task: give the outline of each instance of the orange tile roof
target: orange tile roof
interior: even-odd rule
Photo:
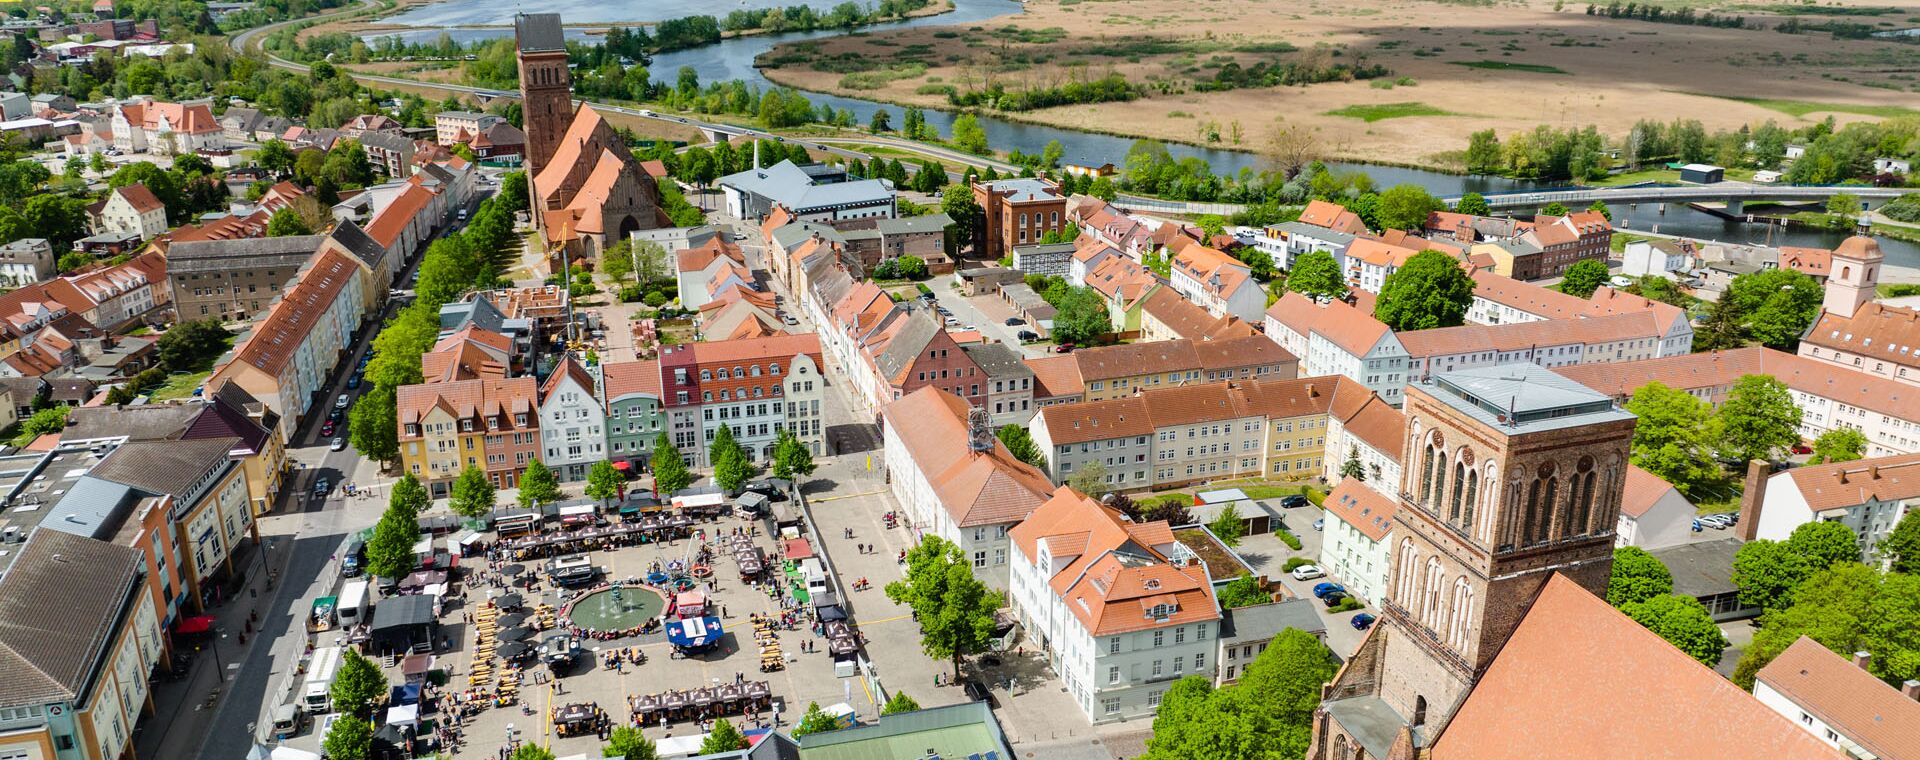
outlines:
[[[1675,389],[1694,391],[1707,390],[1716,404],[1727,389],[1743,376],[1756,373],[1772,376],[1793,390],[1898,419],[1920,421],[1920,391],[1915,386],[1809,358],[1762,347],[1745,348],[1626,362],[1599,363],[1555,368],[1554,372],[1614,398],[1628,398],[1636,389],[1656,381]]]
[[[1525,350],[1536,347],[1595,344],[1638,339],[1660,339],[1667,332],[1651,312],[1638,312],[1568,320],[1546,320],[1498,325],[1468,325],[1398,333],[1396,337],[1414,360],[1476,352]]]
[[[1022,361],[1034,372],[1036,385],[1036,398],[1046,398],[1083,395],[1085,391],[1084,381],[1080,378],[1077,360],[1071,355],[1055,355],[1037,358],[1027,358]]]
[[[258,319],[252,331],[238,349],[232,361],[245,363],[276,377],[317,324],[320,317],[331,307],[352,278],[358,276],[361,265],[346,254],[330,249],[323,249],[314,256],[293,285],[287,288],[266,314]]]
[[[532,376],[506,379],[483,379],[402,386],[396,393],[397,420],[401,440],[420,437],[407,435],[405,425],[419,423],[435,408],[443,409],[454,419],[474,419],[476,430],[488,430],[486,417],[499,417],[497,429],[488,432],[537,430],[538,426],[537,382]],[[517,414],[527,414],[527,424],[523,426],[516,424]]]
[[[367,235],[390,250],[399,239],[401,234],[427,207],[433,196],[432,192],[417,184],[410,184],[407,188],[374,215],[366,230]]]
[[[913,465],[924,474],[955,524],[962,528],[1018,522],[1027,518],[1052,492],[1052,485],[1040,470],[1014,458],[996,438],[991,451],[973,451],[968,444],[967,417],[972,408],[964,399],[928,385],[882,408],[882,414],[909,453]]]
[[[1780,251],[1780,262],[1782,266],[1794,269],[1811,276],[1823,278],[1829,276],[1833,253],[1832,249],[1781,246]]]
[[[1621,510],[1623,514],[1636,518],[1643,516],[1659,501],[1676,488],[1662,478],[1632,464],[1628,464]]]
[[[1404,413],[1367,391],[1366,399],[1353,414],[1342,420],[1343,428],[1349,433],[1396,463],[1401,462],[1403,455],[1402,447],[1407,421]],[[1339,386],[1355,394],[1364,391],[1356,382]]]
[[[741,248],[723,235],[716,234],[700,246],[683,249],[676,254],[678,270],[682,272],[703,271],[717,259],[723,256],[744,267],[748,264]]]
[[[1788,470],[1788,475],[1814,513],[1873,502],[1895,502],[1920,497],[1920,454],[1902,455],[1807,466]]]
[[[156,210],[164,210],[164,204],[143,184],[132,184],[115,189],[116,193],[130,204],[137,213],[145,213]]]
[[[1316,333],[1354,356],[1365,356],[1384,338],[1392,334],[1385,324],[1352,306],[1337,300],[1321,303],[1291,290],[1265,312],[1282,325],[1309,338]]]
[[[1143,266],[1124,256],[1115,255],[1107,258],[1085,277],[1085,285],[1110,300],[1117,297],[1125,304],[1130,304],[1146,294],[1147,289],[1159,285],[1159,277]]]
[[[1866,356],[1898,366],[1920,369],[1920,313],[1913,309],[1870,302],[1861,306],[1851,318],[1823,310],[1802,340],[1804,344]]]
[[[1297,220],[1303,223],[1357,235],[1369,232],[1364,223],[1358,216],[1341,205],[1325,201],[1315,200],[1308,203]]]
[[[1156,289],[1141,304],[1144,313],[1150,315],[1178,337],[1203,341],[1215,339],[1259,334],[1255,328],[1231,315],[1215,317],[1169,288]]]
[[[1712,758],[1716,760],[1837,760],[1839,753],[1775,713],[1742,690],[1564,576],[1550,576],[1519,625],[1435,742],[1431,755],[1438,760],[1537,759],[1547,747],[1553,757],[1569,760],[1632,758]]]
[[[1227,381],[1148,389],[1125,397],[1041,407],[1038,413],[1045,421],[1049,435],[1056,445],[1152,434],[1158,428],[1259,416],[1278,419],[1330,412],[1334,393],[1342,384],[1338,376],[1313,378]],[[1030,368],[1037,360],[1027,360]],[[1370,398],[1372,393],[1359,389]],[[1363,426],[1373,419],[1370,414]],[[1346,385],[1360,387],[1349,381]]]
[[[821,350],[818,335],[814,333],[800,333],[742,340],[731,340],[690,343],[687,348],[694,352],[694,359],[697,364],[726,363],[741,361],[754,361],[771,358],[789,358],[796,355],[805,354],[819,360]]]
[[[1920,759],[1920,701],[1912,699],[1811,638],[1802,636],[1756,674],[1756,683],[1766,684],[1874,756],[1885,760]]]
[[[1397,499],[1383,495],[1359,479],[1345,478],[1326,496],[1323,505],[1325,512],[1347,523],[1376,543],[1385,539],[1392,529],[1392,520],[1398,505]]]
[[[1061,486],[1025,520],[1010,532],[1010,538],[1027,558],[1036,558],[1043,541],[1052,555],[1071,562],[1055,562],[1060,569],[1051,575],[1049,586],[1091,636],[1104,636],[1217,620],[1221,616],[1203,567],[1197,562],[1177,566],[1161,547],[1171,547],[1175,540],[1164,522],[1141,525],[1131,524],[1118,512],[1069,487]],[[1171,614],[1156,619],[1152,614],[1154,606],[1171,606]]]
[[[1156,428],[1151,408],[1145,396],[1129,396],[1104,400],[1042,407],[1037,412],[1044,421],[1051,441],[1055,446],[1118,438],[1152,435]]]
[[[629,394],[647,394],[659,399],[662,392],[662,380],[658,360],[639,360],[634,361],[609,363],[602,365],[604,396],[609,403]]]
[[[1363,261],[1374,266],[1387,267],[1401,267],[1413,256],[1423,251],[1416,249],[1392,245],[1380,240],[1365,238],[1352,240],[1345,253],[1346,257]]]

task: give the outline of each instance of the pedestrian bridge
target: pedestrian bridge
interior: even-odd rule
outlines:
[[[1724,202],[1730,215],[1741,215],[1744,202],[1823,202],[1834,194],[1845,193],[1855,195],[1870,207],[1876,207],[1913,189],[1839,185],[1775,185],[1734,182],[1700,185],[1644,185],[1604,188],[1571,188],[1563,190],[1532,190],[1484,194],[1489,206],[1496,210],[1534,210],[1556,202],[1570,209],[1582,209],[1599,200],[1611,207],[1640,203],[1693,203]],[[1452,206],[1458,203],[1460,196],[1450,196],[1444,199]]]

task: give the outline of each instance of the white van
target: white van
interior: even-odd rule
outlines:
[[[325,647],[315,651],[313,658],[310,662],[301,703],[310,712],[318,713],[327,711],[330,704],[330,690],[343,656],[341,647]]]
[[[336,617],[342,628],[365,622],[368,616],[369,583],[365,580],[354,580],[343,585],[336,609]]]
[[[275,709],[273,723],[273,735],[276,740],[283,740],[296,736],[304,726],[306,714],[299,704],[282,704]]]

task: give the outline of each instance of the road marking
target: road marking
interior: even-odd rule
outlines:
[[[812,503],[822,503],[831,501],[885,493],[886,491],[883,489],[851,494],[840,495],[808,500]]]
[[[873,621],[863,621],[859,623],[862,627],[897,621],[911,618],[913,614],[909,613]]]

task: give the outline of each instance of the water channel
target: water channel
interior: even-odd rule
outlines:
[[[1748,243],[1831,248],[1846,236],[1846,232],[1803,229],[1785,230],[1733,222],[1683,206],[1644,204],[1636,208],[1613,209],[1619,226],[1703,239]],[[781,43],[840,35],[838,29],[730,38],[720,44],[658,55],[648,68],[654,78],[671,78],[680,67],[692,67],[703,82],[738,79],[762,88],[775,86],[753,65],[756,57]],[[1121,164],[1135,139],[979,116],[978,120],[996,149],[1040,153],[1049,141],[1060,141],[1067,162],[1084,165]],[[507,27],[444,29],[457,24],[508,24],[516,6],[511,0],[446,0],[393,17],[386,22],[418,26],[417,30],[368,36],[397,36],[410,40],[428,40],[445,33],[462,42],[511,34]],[[604,23],[658,20],[696,13],[723,15],[731,7],[694,0],[650,0],[644,5],[583,0],[552,0],[541,9],[560,11],[568,23]],[[1442,196],[1473,192],[1491,193],[1535,188],[1536,183],[1479,175],[1458,175],[1402,167],[1341,163],[1332,168],[1366,172],[1380,188],[1412,182]],[[928,26],[976,25],[991,19],[1020,13],[1023,5],[1015,0],[955,0],[953,12],[868,27],[872,31]],[[1246,167],[1261,168],[1261,158],[1250,152],[1168,143],[1169,152],[1176,158],[1201,157],[1219,174],[1233,174]],[[897,106],[809,91],[810,100],[853,112],[861,125],[880,107],[899,113]],[[1920,268],[1920,245],[1889,239],[1880,240],[1890,265]],[[927,109],[926,122],[944,134],[950,134],[954,113]],[[795,0],[740,0],[739,8],[790,5]],[[828,8],[838,0],[806,0],[809,5]],[[583,30],[570,29],[570,38],[591,39]]]

